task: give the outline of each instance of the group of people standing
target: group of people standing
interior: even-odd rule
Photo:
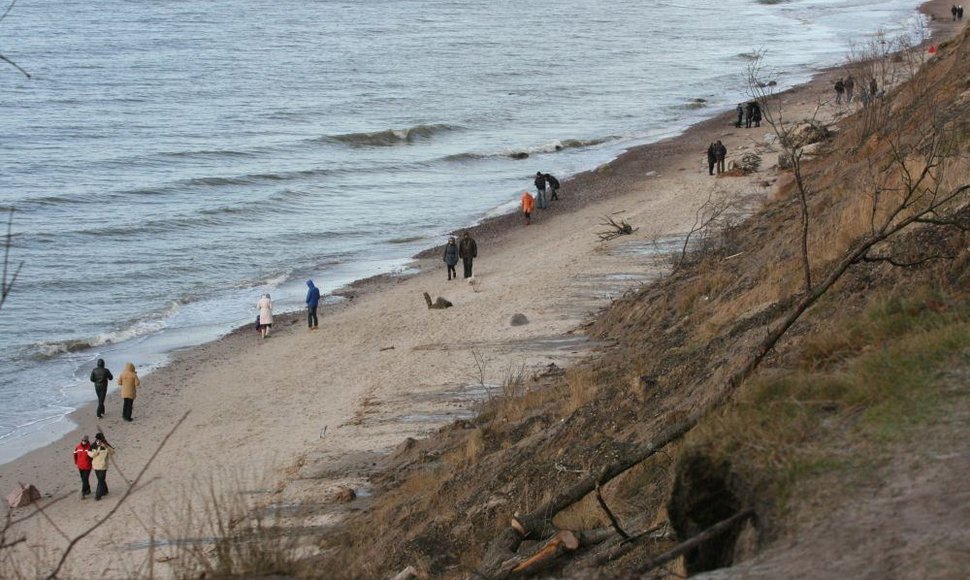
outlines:
[[[762,111],[759,103],[753,100],[743,104],[739,102],[736,109],[737,115],[737,120],[735,126],[739,129],[743,123],[746,128],[751,128],[753,124],[756,127],[760,127],[760,123],[762,119]]]
[[[707,150],[707,159],[710,175],[715,175],[715,166],[718,175],[726,171],[725,164],[727,149],[725,145],[719,140],[710,144]]]
[[[953,21],[958,21],[962,20],[964,10],[962,5],[951,5],[951,13]]]
[[[835,104],[847,103],[851,103],[855,97],[855,79],[850,75],[844,78],[839,78],[834,84],[834,88],[836,95]],[[868,87],[863,86],[860,92],[860,98],[864,105],[868,105],[869,101],[877,95],[878,86],[875,77],[870,79]]]
[[[256,304],[257,313],[255,326],[257,331],[264,339],[268,337],[273,323],[273,303],[270,293],[264,293]],[[306,294],[305,301],[307,308],[307,325],[309,330],[317,330],[319,322],[317,312],[321,296],[320,289],[316,287],[312,279],[307,279],[306,284],[308,289]]]
[[[108,463],[115,451],[113,446],[108,443],[103,433],[99,431],[95,436],[95,442],[91,444],[87,435],[82,435],[80,442],[74,449],[74,461],[80,475],[82,487],[81,492],[81,499],[85,499],[92,493],[89,479],[91,471],[94,470],[97,481],[97,486],[95,492],[95,500],[99,500],[109,492],[106,479]]]
[[[548,204],[546,198],[546,194],[547,184],[551,192],[551,200],[558,200],[558,191],[560,187],[560,182],[553,176],[547,173],[537,172],[534,181],[537,193],[534,198],[528,191],[524,192],[521,199],[521,210],[525,219],[525,225],[531,225],[531,218],[534,210],[538,205],[538,209],[548,209]]]
[[[460,242],[456,241],[455,237],[451,236],[445,246],[443,259],[447,267],[448,280],[457,279],[457,273],[455,267],[460,259],[463,264],[463,277],[466,279],[473,277],[473,262],[477,255],[477,243],[471,236],[468,231],[462,233]]]

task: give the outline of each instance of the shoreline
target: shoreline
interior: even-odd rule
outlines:
[[[467,229],[479,243],[480,256],[475,269],[483,271],[481,292],[465,284],[448,286],[444,280],[431,281],[431,276],[442,275],[438,245],[414,256],[416,272],[399,276],[385,274],[358,280],[333,293],[348,298],[321,311],[321,333],[301,333],[302,312],[279,315],[270,340],[261,343],[247,324],[214,341],[172,352],[169,363],[150,374],[135,405],[135,424],[120,424],[120,401],[116,391],[109,396],[105,429],[113,443],[117,433],[123,452],[138,444],[137,455],[145,458],[189,402],[196,403],[191,424],[161,457],[164,464],[151,471],[171,477],[165,466],[202,474],[212,467],[210,459],[243,453],[252,435],[285,436],[296,428],[291,416],[313,425],[308,432],[290,436],[284,445],[244,457],[253,463],[265,454],[269,466],[284,469],[293,457],[311,455],[321,439],[320,424],[336,432],[346,426],[351,438],[359,425],[348,425],[369,399],[392,400],[389,388],[381,382],[412,374],[421,385],[425,375],[441,375],[442,382],[459,383],[463,378],[452,369],[438,367],[434,357],[425,357],[406,372],[396,367],[429,345],[449,354],[450,324],[467,324],[466,313],[493,293],[501,294],[477,313],[485,317],[507,302],[529,311],[529,318],[542,327],[539,336],[558,335],[575,327],[576,315],[562,316],[549,307],[516,300],[516,289],[528,288],[518,277],[537,276],[540,289],[547,293],[560,277],[586,273],[582,267],[564,272],[565,264],[550,263],[541,274],[525,267],[510,274],[494,271],[493,255],[513,259],[519,247],[540,247],[552,252],[569,243],[578,246],[573,252],[586,252],[602,208],[626,212],[637,201],[642,216],[655,215],[661,220],[644,229],[643,238],[690,225],[691,202],[707,193],[694,191],[695,183],[707,183],[701,145],[713,135],[735,138],[729,158],[746,148],[755,148],[768,129],[734,129],[731,110],[693,125],[678,136],[629,149],[602,167],[580,173],[563,182],[559,200],[538,216],[532,229],[522,228],[519,213],[495,216]],[[65,436],[0,467],[0,479],[8,488],[17,480],[36,484],[49,497],[74,490],[76,476],[67,460],[79,432],[91,433],[95,427],[93,402],[67,415],[78,426]],[[810,102],[813,96],[827,94],[838,67],[817,72],[809,81],[776,95],[783,102]],[[441,313],[449,324],[430,323],[415,292],[419,284],[440,295],[443,291],[458,307]],[[352,392],[313,393],[325,383],[343,391],[345,384],[327,376],[353,377],[355,368],[331,372],[339,364],[380,370]],[[395,361],[387,364],[373,348],[383,341],[406,343],[413,324],[430,325],[422,342],[392,352]],[[271,406],[252,418],[275,419],[275,425],[227,425],[240,420],[232,413],[261,405]],[[369,328],[375,336],[355,331],[369,317],[388,313],[387,328],[399,322],[402,330],[383,333],[381,323]],[[225,441],[210,441],[201,461],[180,462],[194,450],[196,431]],[[502,334],[469,327],[462,340],[487,342]],[[71,502],[61,502],[66,518],[93,509],[93,502]],[[658,202],[654,184],[679,181],[683,187]],[[191,392],[194,387],[218,384],[223,392],[208,398]],[[738,187],[743,178],[714,179],[715,187]],[[283,400],[258,401],[270,388],[280,390]],[[329,355],[316,353],[318,338],[327,341],[327,347],[338,352]],[[393,445],[404,437],[398,430],[378,438]],[[308,493],[289,482],[285,493],[297,498]],[[920,11],[940,10],[947,5],[937,0],[924,4]],[[312,402],[335,409],[329,414],[308,409]],[[529,327],[513,339],[537,340]],[[111,470],[108,478],[122,489],[120,473]],[[570,259],[590,267],[592,259],[570,255]],[[324,336],[343,328],[353,329],[340,336]],[[417,388],[412,384],[400,395],[405,399]],[[141,464],[135,460],[125,471],[136,471]],[[109,537],[124,537],[124,533],[106,531]],[[760,189],[754,196],[760,200],[768,193]],[[282,393],[288,382],[296,392]],[[752,177],[765,179],[767,168]],[[346,422],[334,426],[332,416]],[[505,318],[491,318],[493,326]],[[546,354],[529,359],[547,360]],[[213,416],[197,417],[208,410]]]
[[[631,147],[600,167],[620,167],[620,172],[626,174],[625,158],[631,157],[633,163],[662,163],[665,156],[685,153],[676,147],[677,140],[689,138],[690,133],[710,130],[733,118],[733,111],[726,111],[689,126],[673,137],[666,137],[659,141]],[[560,191],[559,211],[576,211],[590,204],[608,198],[614,192],[596,186],[598,167],[575,174],[567,179],[561,179],[563,187]],[[47,442],[29,452],[68,439],[78,429],[76,417],[89,405],[93,408],[95,404],[89,402],[76,409],[59,417],[49,419],[47,426],[23,437],[24,440],[37,439]],[[479,242],[486,243],[499,240],[507,230],[515,227],[519,217],[517,212],[483,218],[472,226],[451,230],[448,235],[455,235],[468,230]],[[425,269],[418,267],[416,272],[377,274],[352,281],[332,291],[331,295],[351,298],[363,291],[379,291],[379,285],[421,274]],[[951,23],[947,19],[949,4],[936,0],[929,0],[915,10],[925,15],[941,14],[930,21],[931,40],[943,35]],[[216,339],[159,352],[157,356],[168,359],[151,371],[156,373],[177,363],[176,354],[187,349],[201,348],[213,342],[226,339],[229,335],[249,327],[245,324],[230,330]],[[420,264],[422,260],[437,259],[442,246],[435,245],[404,259]],[[838,71],[838,66],[815,71],[807,81],[777,94],[783,95],[815,82],[816,77]],[[570,197],[568,192],[577,185],[586,193],[582,198]],[[74,428],[54,429],[65,420],[75,424]],[[25,456],[25,453],[1,463],[0,468]],[[298,311],[285,313],[279,316],[301,316]],[[82,390],[91,386],[82,381]],[[522,188],[532,191],[531,183]],[[530,163],[530,157],[521,163]],[[56,434],[65,431],[63,435]]]

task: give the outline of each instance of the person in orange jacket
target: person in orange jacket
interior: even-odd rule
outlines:
[[[531,225],[531,215],[534,209],[535,199],[528,191],[522,193],[521,204],[522,212],[525,218],[526,225]]]

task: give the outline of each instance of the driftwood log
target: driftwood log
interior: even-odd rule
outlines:
[[[435,301],[432,301],[429,293],[425,292],[424,291],[423,295],[427,304],[428,309],[446,309],[454,305],[448,300],[442,297],[437,297]]]
[[[610,240],[623,235],[629,235],[638,230],[638,228],[634,228],[629,224],[622,220],[618,222],[609,216],[603,216],[605,221],[600,223],[601,226],[605,226],[612,229],[601,232],[597,232],[597,234],[602,241]]]

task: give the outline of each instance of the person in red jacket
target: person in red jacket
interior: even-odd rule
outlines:
[[[75,447],[74,454],[74,461],[79,471],[82,484],[81,495],[81,499],[86,499],[91,492],[89,480],[92,467],[92,462],[88,453],[91,449],[88,436],[83,435],[79,444]]]

